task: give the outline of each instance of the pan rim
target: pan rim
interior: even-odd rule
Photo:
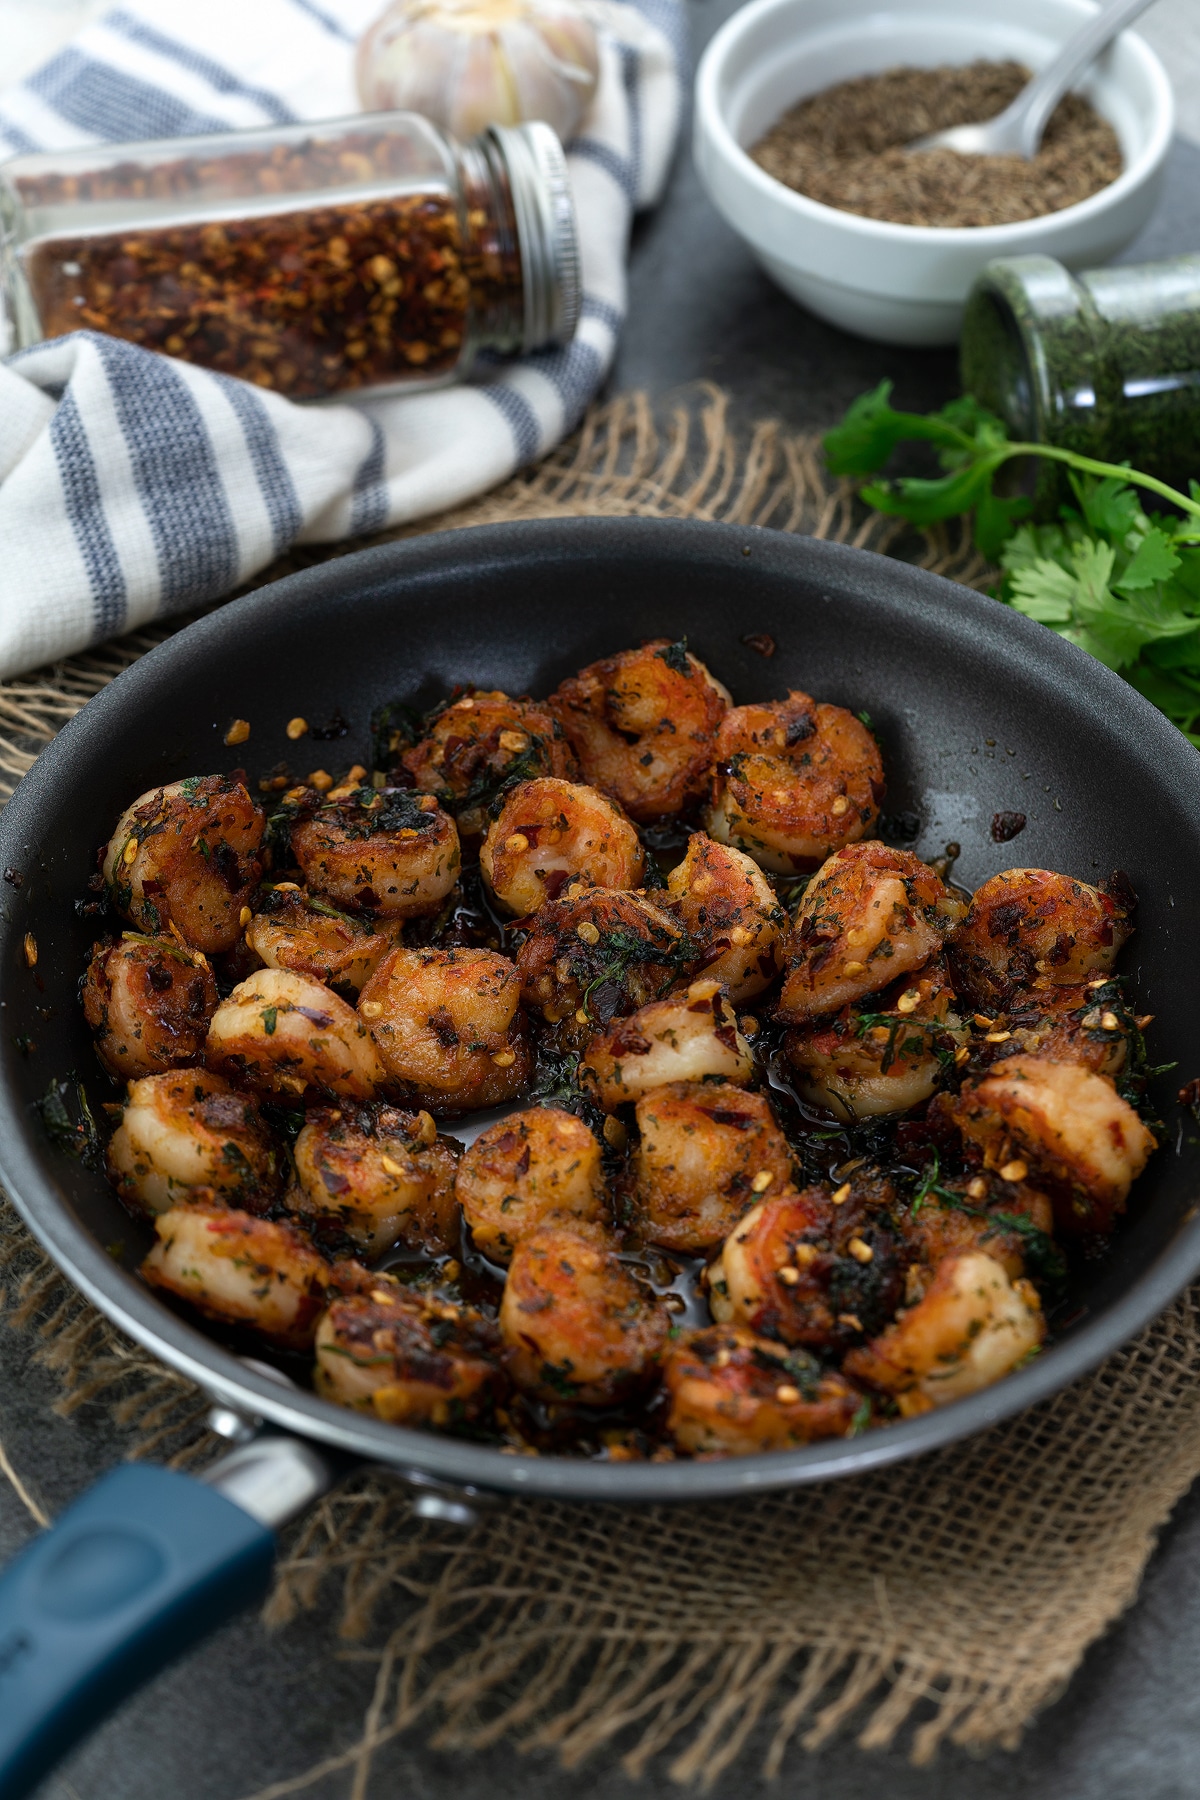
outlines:
[[[0,1067],[0,1179],[29,1228],[68,1279],[111,1321],[216,1399],[274,1425],[412,1476],[499,1492],[575,1500],[661,1502],[712,1500],[847,1477],[955,1444],[1048,1398],[1097,1366],[1162,1311],[1200,1269],[1200,1217],[1185,1223],[1127,1292],[1003,1382],[952,1405],[857,1437],[712,1463],[615,1464],[568,1457],[515,1457],[490,1447],[375,1421],[263,1376],[163,1305],[150,1290],[117,1265],[74,1217],[41,1164],[28,1111],[12,1090],[5,1061]],[[1200,755],[1145,699],[1082,650],[972,590],[870,552],[757,528],[672,520],[526,520],[431,534],[357,552],[270,583],[194,622],[139,659],[77,714],[42,753],[0,818],[0,861],[11,855],[26,814],[34,817],[43,793],[52,795],[91,733],[135,704],[141,683],[185,677],[187,661],[305,594],[331,601],[351,587],[503,563],[585,556],[716,562],[753,555],[811,578],[824,567],[840,582],[849,568],[877,581],[882,568],[899,601],[907,594],[953,615],[977,632],[1017,634],[1026,654],[1058,677],[1096,687],[1162,785],[1200,790]],[[13,926],[0,919],[0,968],[12,966],[2,953]]]

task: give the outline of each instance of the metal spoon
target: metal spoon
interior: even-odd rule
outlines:
[[[971,155],[994,154],[1017,154],[1029,160],[1036,154],[1047,123],[1057,103],[1072,84],[1120,32],[1150,6],[1154,0],[1112,0],[1067,40],[1050,64],[1037,74],[1005,110],[985,122],[954,127],[921,137],[905,146],[910,152],[944,148]]]

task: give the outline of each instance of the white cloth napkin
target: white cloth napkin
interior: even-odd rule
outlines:
[[[0,678],[6,678],[178,610],[226,594],[294,542],[327,542],[427,516],[481,493],[549,450],[573,428],[610,367],[626,305],[625,263],[631,214],[659,198],[677,134],[684,53],[682,0],[588,0],[603,37],[598,94],[568,157],[582,240],[583,308],[578,334],[566,349],[516,359],[475,383],[420,395],[312,408],[95,333],[81,332],[21,351],[0,364]],[[358,110],[352,80],[353,44],[383,0],[125,0],[26,81],[0,94],[0,158],[27,151],[343,116]]]

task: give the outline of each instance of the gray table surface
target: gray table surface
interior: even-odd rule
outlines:
[[[950,1749],[931,1770],[913,1771],[902,1752],[866,1755],[853,1748],[852,1733],[815,1757],[795,1750],[773,1789],[757,1779],[753,1744],[738,1771],[717,1784],[714,1800],[820,1795],[822,1800],[968,1800],[1054,1794],[1057,1800],[1176,1800],[1200,1790],[1200,1489],[1181,1503],[1165,1531],[1135,1607],[1091,1652],[1064,1697],[1038,1720],[1018,1751],[976,1760]],[[902,405],[918,409],[939,404],[956,390],[953,353],[898,351],[851,338],[801,312],[769,283],[703,197],[684,148],[663,208],[637,228],[631,272],[631,314],[612,388],[643,386],[660,396],[700,377],[719,381],[735,394],[734,418],[745,424],[769,414],[798,429],[831,424],[855,395],[890,374]],[[355,1742],[370,1695],[371,1669],[336,1660],[332,1604],[270,1636],[252,1618],[230,1626],[142,1692],[46,1783],[39,1800],[241,1800]],[[122,1455],[123,1437],[98,1407],[65,1421],[54,1416],[55,1382],[31,1363],[28,1342],[0,1328],[0,1439],[40,1505],[53,1515]],[[370,1799],[455,1795],[455,1800],[622,1800],[635,1790],[616,1768],[602,1762],[565,1776],[550,1758],[523,1758],[501,1746],[476,1759],[431,1753],[416,1736],[379,1754]],[[1178,144],[1160,212],[1126,258],[1134,261],[1200,247],[1200,148]],[[0,1479],[0,1555],[10,1555],[31,1534],[33,1523],[7,1483]],[[698,48],[731,8],[727,0],[692,0]],[[342,1773],[305,1790],[312,1800],[346,1800],[351,1778]],[[660,1771],[636,1789],[650,1800],[679,1793]]]

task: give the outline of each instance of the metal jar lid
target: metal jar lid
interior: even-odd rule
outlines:
[[[507,168],[517,228],[524,292],[524,325],[522,351],[564,346],[573,338],[579,320],[582,296],[579,244],[575,209],[564,152],[555,131],[545,122],[529,122],[513,127],[490,126],[487,131]]]

